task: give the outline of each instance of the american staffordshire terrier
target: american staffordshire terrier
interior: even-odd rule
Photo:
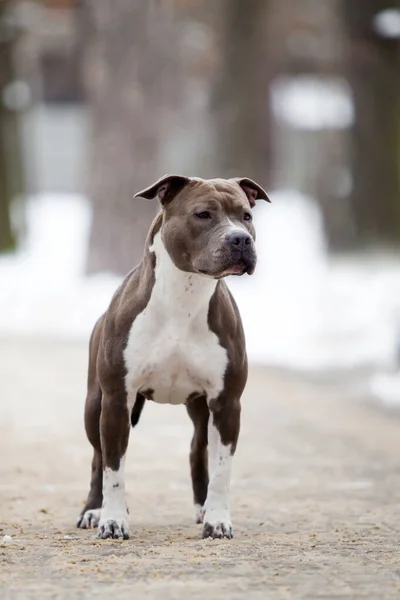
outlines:
[[[251,212],[257,199],[269,200],[266,193],[257,183],[247,178],[205,180],[169,174],[135,195],[147,199],[158,197],[162,208],[151,225],[141,263],[129,273],[113,297],[108,309],[95,325],[90,341],[87,398],[85,408],[85,426],[88,438],[94,449],[90,490],[86,504],[77,522],[79,528],[98,527],[99,538],[128,538],[128,511],[125,498],[124,464],[130,429],[138,423],[145,401],[185,405],[194,427],[190,453],[190,464],[197,523],[203,523],[202,538],[232,538],[233,533],[228,504],[228,494],[232,460],[237,444],[240,426],[240,401],[247,379],[247,359],[243,329],[237,306],[223,279],[229,275],[253,274],[256,265],[255,236]]]

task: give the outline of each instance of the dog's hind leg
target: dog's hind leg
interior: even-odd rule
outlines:
[[[187,401],[186,405],[187,411],[194,425],[194,431],[191,444],[190,455],[190,463],[193,493],[196,515],[196,522],[199,523],[203,522],[204,509],[209,480],[208,469],[208,455],[207,451],[209,410],[205,398],[195,398]]]
[[[98,525],[102,503],[102,479],[103,471],[99,422],[101,413],[102,395],[101,389],[97,380],[96,367],[96,363],[100,332],[100,320],[95,327],[90,341],[89,356],[88,388],[85,406],[85,428],[88,439],[93,447],[93,456],[91,470],[91,476],[90,489],[86,503],[77,521],[77,526],[84,529],[94,527]]]

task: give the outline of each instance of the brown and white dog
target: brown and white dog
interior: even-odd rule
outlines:
[[[107,311],[96,324],[91,336],[85,421],[87,436],[94,449],[90,490],[86,504],[77,522],[79,528],[97,527],[99,538],[128,538],[128,512],[125,497],[124,464],[131,424],[137,424],[146,399],[159,403],[184,404],[194,425],[190,456],[191,473],[197,522],[203,524],[202,537],[232,538],[232,527],[228,504],[228,495],[232,458],[235,452],[240,428],[240,401],[247,379],[247,360],[242,323],[236,304],[223,279],[227,275],[253,274],[256,265],[255,236],[251,213],[257,199],[268,200],[266,192],[255,182],[247,178],[205,180],[169,174],[135,196],[150,199],[157,196],[163,208],[151,225],[142,260],[127,276],[115,294]]]

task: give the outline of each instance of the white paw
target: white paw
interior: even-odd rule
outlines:
[[[203,506],[199,504],[195,504],[195,521],[198,525],[199,524],[203,523],[203,521],[205,510]]]
[[[204,514],[203,523],[202,538],[226,538],[231,539],[233,535],[232,525],[229,513],[227,509],[206,509]]]
[[[101,509],[91,509],[86,511],[78,518],[77,523],[77,528],[88,529],[97,527],[100,519]]]
[[[107,514],[103,517],[102,513],[100,520],[98,528],[98,537],[104,539],[110,538],[115,539],[129,539],[129,531],[128,516],[127,514],[122,517],[113,517]]]

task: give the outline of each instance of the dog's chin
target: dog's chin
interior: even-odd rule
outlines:
[[[219,280],[232,275],[235,276],[241,276],[246,274],[251,275],[255,272],[255,265],[245,263],[244,261],[240,261],[240,262],[225,268],[219,272],[209,272],[205,270],[199,270],[199,273]]]

